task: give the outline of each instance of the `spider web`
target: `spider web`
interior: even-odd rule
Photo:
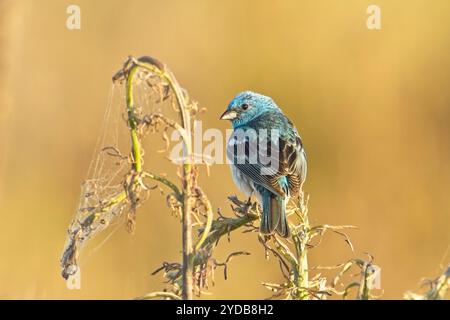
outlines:
[[[107,228],[113,231],[118,229],[109,227],[122,224],[126,215],[135,212],[136,207],[142,204],[148,197],[148,190],[137,195],[137,200],[133,200],[127,190],[127,181],[132,174],[132,164],[130,134],[127,118],[125,83],[114,83],[112,87],[104,117],[101,131],[86,179],[82,184],[78,208],[68,229],[68,235],[61,260],[62,274],[65,279],[75,275],[79,271],[78,259],[81,249],[89,240]],[[156,132],[162,130],[157,126],[149,126],[145,121],[151,114],[160,114],[172,119],[178,119],[178,112],[174,107],[173,95],[167,84],[159,78],[147,71],[140,69],[133,84],[135,105],[133,112],[135,117],[138,121],[138,134],[140,142],[150,132]],[[168,139],[166,135],[167,128],[162,128],[164,132],[164,140]],[[143,157],[145,153],[143,147],[141,153]],[[106,237],[105,241],[109,239],[111,234]]]

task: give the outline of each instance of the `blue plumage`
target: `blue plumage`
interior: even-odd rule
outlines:
[[[286,238],[289,234],[289,229],[286,217],[286,204],[290,197],[299,193],[305,180],[307,168],[306,156],[301,139],[295,127],[271,98],[257,93],[247,91],[239,94],[232,100],[227,109],[220,118],[231,121],[234,131],[228,143],[227,150],[227,156],[232,162],[231,167],[233,179],[238,188],[250,197],[254,193],[263,209],[260,230],[262,234],[271,234],[275,232]]]

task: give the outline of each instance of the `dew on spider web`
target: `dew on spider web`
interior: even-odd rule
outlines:
[[[125,83],[116,83],[112,87],[101,130],[90,166],[86,180],[82,184],[79,204],[74,217],[69,227],[66,243],[61,260],[62,274],[65,279],[76,274],[79,270],[78,261],[80,251],[87,242],[106,228],[109,232],[103,232],[104,240],[101,245],[108,240],[113,232],[126,221],[126,216],[132,209],[132,205],[137,205],[131,199],[126,187],[127,179],[132,172],[132,164],[130,134],[127,118]],[[174,105],[172,94],[167,84],[148,72],[140,71],[137,76],[134,83],[134,115],[138,121],[138,132],[140,140],[146,136],[151,130],[143,125],[144,119],[152,114],[161,114],[168,118],[178,121],[179,117]],[[138,196],[138,204],[139,206],[149,197],[147,189]]]

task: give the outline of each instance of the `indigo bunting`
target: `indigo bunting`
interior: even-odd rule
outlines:
[[[300,137],[296,128],[271,98],[254,92],[246,91],[237,95],[230,103],[220,119],[225,120],[230,120],[233,128],[233,133],[229,139],[227,147],[227,156],[230,161],[233,180],[240,190],[250,197],[254,194],[262,208],[262,214],[260,228],[261,234],[271,234],[275,232],[284,237],[288,237],[290,233],[286,215],[286,205],[290,197],[300,193],[306,177],[307,167],[306,154]]]

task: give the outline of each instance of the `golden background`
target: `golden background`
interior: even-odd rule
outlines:
[[[165,62],[194,99],[208,109],[203,127],[229,128],[218,118],[235,93],[249,89],[272,96],[299,128],[308,153],[309,171],[305,189],[310,195],[310,216],[313,224],[356,224],[360,230],[350,232],[356,249],[353,254],[339,237],[327,235],[320,247],[310,251],[310,265],[334,265],[352,257],[363,257],[366,250],[375,256],[375,263],[381,267],[384,299],[401,298],[404,291],[417,288],[421,277],[437,275],[450,242],[450,71],[450,3],[446,1],[362,1],[128,1],[0,0],[0,299],[88,299],[99,298],[128,299],[163,288],[162,276],[149,276],[163,261],[180,261],[180,225],[165,209],[164,197],[154,196],[150,206],[139,208],[136,234],[132,237],[122,227],[99,250],[87,250],[82,258],[82,290],[69,291],[60,275],[59,261],[68,226],[77,206],[81,182],[85,177],[100,130],[111,84],[111,77],[128,55],[151,55]],[[219,259],[236,250],[249,250],[253,255],[234,259],[231,263],[227,282],[219,270],[210,298],[263,298],[271,295],[259,282],[281,280],[277,262],[264,260],[263,250],[253,234],[235,234],[230,243],[222,241],[217,252]],[[226,196],[237,192],[225,165],[215,165],[203,185],[215,208],[220,207],[228,215]],[[366,28],[366,7],[374,2],[382,9],[382,30],[373,32]],[[66,27],[66,7],[73,3],[81,6],[81,30],[70,31]]]

